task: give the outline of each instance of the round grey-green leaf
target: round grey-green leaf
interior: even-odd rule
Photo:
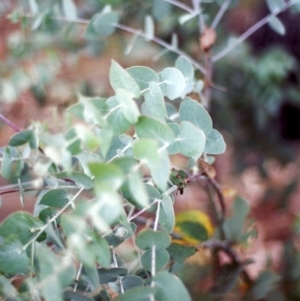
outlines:
[[[149,249],[154,246],[157,247],[166,248],[170,245],[171,241],[170,235],[165,232],[161,231],[155,231],[151,229],[147,229],[140,231],[136,239],[136,243],[139,248],[143,250],[145,250]]]
[[[212,120],[210,116],[204,107],[196,101],[188,97],[187,96],[181,104],[179,110],[180,117],[180,121],[188,121],[195,125],[200,129],[203,130],[206,136],[211,132],[212,128]]]
[[[121,278],[121,280],[123,287],[125,291],[132,288],[139,286],[143,286],[144,284],[144,282],[142,278],[137,276],[131,275],[127,276],[125,276]]]
[[[185,88],[186,84],[185,78],[184,77],[182,73],[178,69],[170,67],[167,67],[169,68],[165,68],[161,73],[160,76],[162,83],[161,87],[164,94],[166,96],[171,100],[173,100],[181,96],[181,95]]]
[[[142,91],[143,90],[148,89],[150,81],[151,82],[159,82],[159,77],[157,73],[155,71],[148,67],[142,66],[135,66],[127,69],[126,70],[134,79],[136,81]]]
[[[168,263],[170,259],[170,256],[168,252],[163,248],[156,248],[155,246],[155,270],[158,271],[163,269]],[[146,270],[151,271],[152,259],[152,249],[149,249],[142,255],[141,260],[142,265]]]
[[[210,134],[206,137],[205,151],[208,155],[209,154],[215,155],[224,153],[226,148],[226,144],[223,138],[223,137],[217,130],[213,129]]]

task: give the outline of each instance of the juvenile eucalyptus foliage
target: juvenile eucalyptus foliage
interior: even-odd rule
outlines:
[[[190,301],[191,297],[182,281],[173,273],[172,266],[181,263],[196,252],[196,248],[172,243],[175,225],[174,196],[178,189],[181,194],[188,183],[186,172],[175,170],[170,157],[179,154],[187,158],[189,163],[189,170],[198,170],[197,160],[212,162],[213,156],[223,153],[226,147],[223,137],[214,127],[209,113],[201,103],[190,96],[194,93],[200,94],[201,99],[210,98],[204,89],[208,85],[194,72],[205,71],[199,63],[179,50],[176,35],[172,36],[170,45],[154,37],[154,20],[161,20],[171,12],[173,5],[167,1],[155,1],[151,4],[153,17],[146,15],[143,30],[130,29],[119,23],[120,14],[109,5],[105,6],[87,22],[79,18],[75,2],[68,0],[39,2],[30,0],[25,5],[29,13],[21,14],[18,9],[9,16],[15,22],[20,21],[32,30],[47,26],[55,28],[54,19],[86,24],[85,39],[90,40],[107,37],[115,32],[116,28],[126,30],[149,41],[153,41],[165,47],[165,51],[171,51],[180,54],[172,66],[157,71],[145,66],[133,66],[126,69],[112,59],[108,77],[114,93],[109,98],[78,95],[78,101],[67,109],[65,115],[67,120],[81,120],[70,124],[66,132],[52,134],[39,123],[34,123],[27,129],[18,131],[2,151],[1,173],[4,178],[14,180],[17,184],[21,203],[27,191],[38,191],[34,213],[16,212],[7,217],[0,225],[0,292],[4,300],[44,300],[48,301],[67,300],[111,300],[113,294],[117,301]],[[220,221],[220,236],[234,242],[242,240],[242,229],[249,210],[247,202],[237,198],[231,219]],[[234,255],[232,264],[220,267],[219,281],[213,289],[218,295],[228,291],[235,285],[239,274],[247,263],[235,262]],[[267,1],[273,18],[267,21],[278,32],[283,33],[284,29],[275,15],[293,4],[286,1]],[[181,25],[202,13],[199,0],[190,11],[183,3],[182,6],[188,12],[180,17]],[[151,214],[153,223],[148,227],[138,230],[137,220],[145,213]],[[213,249],[229,250],[233,254],[227,242],[208,242],[206,246]],[[209,60],[215,62],[230,51],[230,46]],[[205,175],[208,182],[220,193],[217,184],[204,172],[194,176]],[[132,255],[128,256],[122,255],[123,248],[130,248]],[[22,278],[21,286],[16,286],[12,281],[17,278]],[[30,181],[22,183],[24,173],[28,174]],[[221,1],[213,1],[223,9],[227,9]],[[273,276],[267,275],[263,280],[274,281]],[[124,4],[124,1],[112,1],[113,5]],[[208,238],[207,232],[201,228],[203,237]]]

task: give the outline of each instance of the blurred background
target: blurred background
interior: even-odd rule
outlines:
[[[241,254],[256,261],[246,268],[253,279],[260,279],[261,290],[256,294],[243,296],[243,286],[223,297],[214,298],[221,300],[300,300],[299,210],[300,206],[299,171],[300,136],[300,88],[299,84],[300,40],[300,15],[295,7],[279,15],[286,32],[282,35],[266,24],[226,56],[214,64],[212,96],[209,110],[216,128],[223,133],[227,146],[226,153],[217,157],[214,166],[217,172],[217,180],[228,193],[226,200],[229,209],[233,206],[234,196],[241,195],[250,206],[249,221],[257,233],[251,244],[239,246]],[[0,2],[0,76],[1,80],[0,101],[0,113],[21,128],[25,128],[35,121],[43,122],[52,132],[63,131],[67,123],[63,116],[64,109],[76,102],[78,94],[107,97],[112,93],[108,77],[111,59],[118,61],[124,68],[135,65],[146,65],[157,71],[167,66],[173,66],[177,55],[171,52],[161,55],[162,47],[118,29],[113,35],[103,38],[88,37],[84,34],[87,26],[84,22],[76,23],[52,18],[55,1],[44,1],[38,5],[43,15],[40,19],[20,16],[20,12],[28,10],[28,1],[5,0]],[[170,43],[173,32],[177,34],[179,47],[200,63],[204,63],[204,57],[198,42],[198,24],[195,18],[181,24],[177,21],[184,11],[168,3],[146,0],[125,1],[121,0],[75,0],[79,19],[88,20],[108,4],[120,14],[120,23],[136,29],[143,28],[144,17],[151,14],[156,22],[155,35]],[[232,1],[217,28],[217,42],[212,51],[217,53],[233,40],[269,13],[267,6],[263,0]],[[204,262],[205,254],[200,254],[198,258],[191,259],[191,263],[198,268],[188,270],[186,280],[195,300],[214,300],[203,292],[207,284],[208,265]],[[190,185],[183,196],[178,196],[177,210],[190,209],[203,209],[206,196],[198,186]],[[22,208],[17,194],[3,195],[0,216],[1,221],[11,212]],[[220,8],[219,4],[203,1],[205,20],[209,25]],[[2,122],[0,128],[0,147],[5,146],[14,131]],[[35,200],[33,195],[25,200],[25,210],[31,210]],[[197,71],[197,78],[202,79],[202,73]],[[10,184],[1,179],[1,186]],[[190,1],[180,1],[190,7]]]

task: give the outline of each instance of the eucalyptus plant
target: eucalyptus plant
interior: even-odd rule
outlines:
[[[105,38],[120,29],[163,46],[163,52],[170,51],[179,54],[173,66],[155,70],[145,66],[123,67],[112,59],[108,76],[113,93],[110,97],[89,97],[79,93],[78,101],[65,110],[65,118],[69,121],[67,131],[56,134],[51,133],[40,123],[33,123],[28,129],[19,129],[2,115],[1,120],[15,129],[17,133],[11,137],[8,144],[2,151],[1,173],[4,178],[13,180],[17,183],[14,189],[2,187],[1,194],[19,191],[21,203],[29,190],[37,192],[34,214],[18,211],[9,216],[0,224],[0,290],[4,300],[103,300],[132,301],[136,300],[179,301],[192,300],[182,280],[176,275],[178,266],[197,251],[197,246],[188,246],[174,242],[176,237],[174,205],[176,193],[182,194],[191,181],[199,181],[206,187],[215,209],[215,234],[209,220],[196,223],[185,233],[202,243],[203,247],[211,249],[213,255],[223,250],[232,260],[230,267],[219,266],[219,279],[211,289],[211,293],[218,295],[225,293],[234,287],[240,275],[250,287],[253,283],[244,269],[252,261],[240,261],[232,245],[246,237],[242,230],[249,210],[247,203],[241,198],[236,199],[232,217],[227,219],[224,198],[220,185],[209,171],[215,155],[225,152],[226,145],[220,132],[214,128],[209,112],[213,64],[228,53],[258,28],[268,22],[276,30],[282,32],[283,27],[276,15],[292,6],[298,6],[297,1],[267,1],[271,14],[234,42],[213,56],[211,51],[215,44],[215,29],[231,1],[211,1],[220,5],[210,27],[205,25],[210,16],[203,14],[201,1],[192,1],[192,7],[178,1],[145,1],[152,9],[153,17],[145,15],[144,28],[137,30],[120,23],[120,13],[113,7],[125,5],[124,1],[117,1],[105,6],[89,20],[78,18],[75,2],[68,0],[39,2],[26,0],[24,10],[16,9],[9,17],[15,22],[19,22],[35,31],[45,25],[53,26],[53,20],[87,24],[84,36],[88,40]],[[179,48],[175,34],[169,44],[154,35],[155,19],[162,18],[174,5],[185,12],[179,17],[182,24],[195,17],[199,22],[200,45],[203,52],[205,67]],[[174,166],[171,159],[173,155],[181,155],[188,162],[184,171]],[[152,223],[143,222],[145,213],[151,216]],[[22,279],[20,287],[13,284],[16,279]],[[271,274],[262,280],[275,281]],[[130,255],[121,253],[128,248],[132,251]],[[30,181],[22,180],[25,173]],[[193,226],[200,230],[194,235]],[[202,102],[192,96],[197,94]]]

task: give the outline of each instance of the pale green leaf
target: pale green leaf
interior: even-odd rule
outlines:
[[[272,12],[270,13],[275,13],[285,8],[286,6],[286,4],[284,0],[266,0],[266,2],[270,11]]]
[[[185,156],[187,157],[191,157],[195,160],[199,159],[203,152],[205,147],[206,138],[204,132],[191,123],[187,121],[183,121],[182,120],[181,125],[182,130],[179,137],[179,152]]]
[[[143,208],[147,206],[148,206],[149,203],[148,198],[147,191],[140,175],[136,172],[131,171],[128,175],[128,183],[130,192],[135,202],[138,206]]]
[[[180,125],[179,125],[175,123],[168,123],[169,127],[171,128],[174,133],[176,138],[174,142],[168,148],[168,153],[172,155],[172,154],[176,154],[180,152],[180,141],[179,137],[181,133],[181,129]]]
[[[154,35],[155,28],[154,27],[154,22],[151,16],[147,15],[145,18],[144,23],[144,33],[146,37],[145,36],[146,41],[151,41],[153,39]]]
[[[29,268],[30,262],[29,258],[28,258],[25,250],[22,250],[22,245],[19,239],[15,238],[17,237],[13,235],[4,239],[0,246],[0,271],[4,273],[9,275],[13,275],[21,273],[26,273],[27,269]]]
[[[94,163],[90,163],[88,164],[90,171],[95,177],[95,182],[100,185],[109,187],[112,189],[118,189],[122,184],[125,178],[123,171],[116,164],[112,163],[106,164],[107,163],[95,162]]]
[[[222,135],[217,131],[218,130],[213,129],[212,130],[208,136],[206,138],[205,151],[208,155],[209,154],[215,155],[224,153],[226,148],[226,145]]]
[[[157,120],[149,117],[141,116],[143,117],[140,117],[138,122],[135,126],[136,128],[136,132],[139,138],[151,138],[156,140],[159,142],[160,146],[167,146],[173,143],[175,136],[172,130],[165,124],[160,121]]]
[[[67,20],[71,21],[75,21],[77,18],[77,11],[76,6],[73,0],[62,0],[62,5],[64,16],[65,16]]]
[[[163,194],[163,197],[161,201],[159,219],[159,223],[162,229],[168,233],[172,233],[173,229],[175,225],[175,216],[173,204],[172,200],[170,196],[166,194]]]
[[[191,299],[187,290],[184,285],[179,278],[175,275],[165,271],[159,273],[153,277],[153,281],[155,284],[155,286],[158,290],[156,294],[155,295],[155,300],[158,301],[190,301]]]
[[[109,75],[111,85],[115,92],[118,89],[123,89],[127,91],[129,93],[135,98],[139,98],[140,94],[140,89],[138,85],[131,75],[117,63],[113,60],[112,62]]]
[[[6,238],[12,235],[16,235],[22,244],[26,244],[32,237],[36,235],[36,232],[45,224],[41,220],[35,217],[29,213],[21,211],[17,211],[8,216],[0,225],[0,235]]]
[[[280,21],[280,19],[275,16],[273,16],[269,19],[268,23],[271,28],[276,32],[281,35],[285,35],[286,31],[284,24]]]
[[[93,301],[95,300],[87,296],[82,294],[82,293],[71,291],[65,291],[64,294],[64,301]]]
[[[135,101],[134,102],[131,95],[127,90],[121,89],[117,89],[116,92],[116,98],[118,102],[123,110],[124,117],[132,124],[136,123],[140,114],[139,110]]]
[[[124,294],[120,294],[114,301],[149,301],[150,296],[151,296],[156,292],[156,288],[150,287],[136,287],[126,291]]]
[[[161,87],[164,94],[166,96],[171,100],[173,100],[176,98],[180,97],[184,90],[186,86],[186,82],[182,72],[175,68],[169,67],[163,70],[160,74],[160,76],[162,83]]]
[[[145,92],[144,96],[145,98],[145,102],[149,111],[153,117],[160,118],[168,117],[167,116],[167,112],[166,110],[164,98],[162,92],[160,88],[156,82],[150,82],[149,86],[149,90]]]
[[[165,232],[161,231],[155,231],[151,229],[145,229],[140,231],[136,239],[136,244],[140,249],[144,250],[151,249],[151,247],[156,246],[154,247],[166,248],[170,245],[171,241],[170,235]]]
[[[150,82],[154,82],[158,83],[159,81],[159,77],[157,73],[155,71],[148,67],[142,66],[135,66],[127,69],[126,70],[134,79],[139,86],[141,90],[143,90],[148,89],[149,85]]]
[[[206,136],[211,132],[212,128],[212,122],[211,118],[208,113],[202,105],[188,97],[181,103],[179,110],[180,117],[180,121],[188,121],[195,125],[204,132]]]
[[[132,275],[128,275],[121,278],[122,285],[125,291],[132,288],[145,285],[144,284],[144,282],[142,278],[137,276]]]
[[[168,263],[170,259],[169,253],[163,248],[155,247],[155,270],[158,271],[163,269]],[[148,249],[148,250],[144,252],[141,258],[141,261],[142,265],[145,270],[151,271],[152,263],[152,249]]]
[[[172,4],[167,2],[168,1],[154,0],[153,2],[152,9],[152,13],[156,20],[161,20],[167,17],[171,14],[172,10]]]

